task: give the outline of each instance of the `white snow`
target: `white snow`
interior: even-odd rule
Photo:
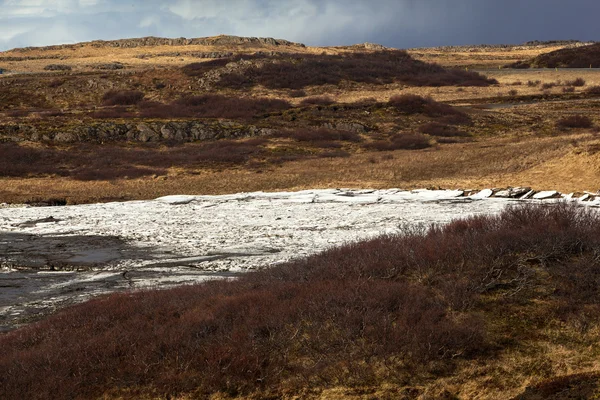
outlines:
[[[541,191],[533,196],[534,199],[536,199],[540,200],[553,198],[560,194],[556,191]]]

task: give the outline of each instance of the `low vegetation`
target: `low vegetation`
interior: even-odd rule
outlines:
[[[576,128],[592,128],[594,125],[592,119],[587,116],[583,115],[573,115],[571,116],[563,117],[557,121],[556,126],[561,129]]]
[[[508,68],[596,68],[600,67],[600,43],[590,45],[570,48],[566,48],[551,52],[542,54],[530,60],[522,61],[507,65]]]
[[[488,86],[498,82],[473,72],[446,69],[440,66],[415,60],[404,51],[382,51],[374,53],[353,53],[346,55],[304,55],[287,56],[252,65],[243,70],[227,72],[221,75],[218,83],[218,87],[233,88],[252,87],[260,85],[270,89],[290,89],[299,90],[309,86],[338,85],[344,81],[364,83],[378,85],[398,82],[413,86]]]
[[[144,102],[139,104],[140,112],[140,116],[147,118],[160,118],[164,119],[173,118],[216,118],[239,119],[246,119],[270,113],[288,109],[292,106],[286,101],[278,99],[262,98],[248,98],[210,94],[204,95],[182,97],[169,104],[157,102]]]
[[[408,388],[418,394],[451,377],[475,387],[479,394],[514,392],[528,381],[556,377],[563,369],[575,370],[581,366],[565,355],[580,350],[582,362],[596,358],[600,310],[600,215],[596,212],[563,204],[545,206],[523,206],[511,208],[496,216],[469,217],[444,226],[405,229],[402,234],[343,246],[309,258],[241,276],[233,281],[220,281],[162,291],[116,294],[67,309],[41,322],[0,336],[4,356],[0,360],[0,397],[8,399],[120,397],[192,395],[198,397],[221,393],[233,396],[259,393],[272,396],[338,387],[378,387],[385,384]],[[562,367],[551,363],[553,346],[559,346]]]

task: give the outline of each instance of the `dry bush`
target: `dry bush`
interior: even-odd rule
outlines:
[[[551,52],[542,54],[530,60],[520,62],[515,64],[519,64],[524,68],[534,67],[535,68],[588,68],[592,66],[596,68],[600,65],[600,43],[591,45],[571,48],[566,48]]]
[[[248,98],[230,97],[219,95],[201,95],[199,96],[193,96],[183,97],[170,104],[166,104],[155,102],[143,102],[139,104],[140,112],[140,116],[151,118],[217,118],[246,119],[284,110],[291,108],[290,102],[278,99],[262,98]]]
[[[62,79],[54,79],[48,83],[48,87],[51,88],[57,88],[61,86],[65,83],[66,83],[66,80]]]
[[[586,89],[585,92],[586,93],[594,95],[600,95],[600,86],[591,86]]]
[[[373,53],[354,53],[343,55],[290,55],[279,57],[276,61],[268,62],[261,66],[254,65],[241,72],[235,71],[221,75],[218,86],[232,88],[250,87],[261,85],[271,89],[300,89],[310,86],[317,86],[331,84],[336,85],[345,80],[373,84],[383,84],[398,82],[416,86],[448,86],[452,85],[473,86],[486,86],[498,82],[486,78],[476,73],[459,70],[449,70],[437,65],[426,63],[412,59],[405,51],[396,50]]]
[[[89,117],[100,119],[113,119],[130,118],[135,117],[136,114],[128,109],[127,107],[123,106],[117,106],[115,107],[107,108],[98,110],[88,113]]]
[[[541,87],[542,90],[547,90],[552,88],[556,86],[557,84],[553,82],[546,82],[548,83],[543,83]]]
[[[569,116],[559,119],[556,123],[557,128],[561,129],[576,128],[591,128],[594,126],[593,122],[589,117],[582,115],[572,115],[574,116]]]
[[[432,122],[419,126],[419,132],[433,136],[444,137],[466,137],[471,136],[466,132],[462,131],[455,127],[438,123],[439,122]]]
[[[369,149],[380,151],[407,150],[415,150],[427,148],[431,146],[429,139],[425,136],[419,133],[400,133],[402,134],[397,134],[391,137],[389,141],[380,140],[372,142],[366,143],[362,146]]]
[[[541,81],[539,80],[534,81],[530,80],[527,83],[528,86],[531,87],[535,87],[540,85],[541,83]]]
[[[319,158],[346,158],[352,156],[349,152],[342,150],[337,149],[339,150],[334,150],[325,152],[318,155]]]
[[[305,91],[303,90],[292,90],[289,92],[289,96],[293,98],[302,98],[306,96],[307,95]]]
[[[398,95],[392,96],[387,103],[398,111],[405,114],[423,114],[437,118],[444,118],[444,122],[454,124],[469,123],[471,120],[469,116],[463,112],[458,110],[447,104],[437,102],[430,98],[424,98],[420,96],[408,94],[409,95]]]
[[[189,64],[182,67],[182,72],[190,77],[201,77],[206,73],[212,70],[219,68],[224,67],[228,64],[233,62],[237,62],[241,60],[252,60],[264,58],[268,58],[269,57],[264,55],[258,54],[239,54],[231,57],[217,58],[202,62],[198,62]]]
[[[72,69],[72,67],[68,65],[60,64],[49,64],[44,67],[44,70],[49,71],[71,71]]]
[[[562,89],[563,93],[574,93],[575,91],[575,87],[571,86],[567,86],[569,87],[565,87]]]
[[[108,106],[116,106],[135,105],[139,103],[143,100],[145,96],[143,92],[137,91],[117,91],[111,90],[103,95],[102,101],[103,105]]]
[[[300,142],[325,142],[337,141],[358,142],[362,141],[362,137],[358,134],[354,132],[321,128],[316,128],[306,127],[304,128],[298,128],[291,130],[284,130],[277,132],[274,136],[294,139]]]
[[[6,112],[6,114],[8,117],[15,118],[25,117],[30,115],[31,114],[31,110],[18,109],[16,110],[11,110]]]
[[[565,82],[565,85],[568,86],[581,87],[585,86],[586,82],[583,78],[579,77],[572,81],[569,81]]]
[[[7,177],[23,177],[57,175],[86,181],[97,180],[130,179],[166,173],[167,169],[173,167],[191,168],[227,164],[244,164],[253,157],[263,156],[265,151],[262,146],[267,139],[258,138],[249,140],[227,140],[201,143],[165,148],[150,145],[131,148],[114,145],[106,145],[100,146],[80,143],[71,147],[62,147],[50,146],[33,148],[11,143],[0,143],[0,175]]]
[[[378,386],[384,383],[426,385],[436,378],[447,378],[462,359],[480,365],[500,359],[512,348],[528,347],[528,362],[535,363],[548,354],[538,355],[530,344],[539,335],[547,348],[552,336],[547,329],[580,321],[596,328],[600,311],[600,215],[592,210],[562,204],[510,207],[497,216],[476,216],[429,228],[406,228],[402,234],[348,244],[302,260],[243,275],[236,280],[212,282],[166,290],[115,294],[66,309],[46,320],[0,336],[3,356],[0,360],[0,398],[100,398],[107,392],[129,388],[142,397],[207,397],[218,392],[236,397],[259,392],[274,398],[312,388]]]
[[[303,99],[300,103],[300,105],[305,106],[317,105],[322,106],[328,106],[334,104],[335,102],[333,99],[328,96],[316,96],[314,97],[310,97]]]

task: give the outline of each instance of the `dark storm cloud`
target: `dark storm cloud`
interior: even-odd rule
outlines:
[[[519,43],[530,40],[574,39],[587,40],[600,40],[600,26],[596,21],[600,12],[600,0],[370,0],[178,0],[170,1],[146,0],[0,0],[0,49],[25,46],[144,36],[185,37],[212,36],[220,33],[248,36],[267,36],[283,38],[313,45],[340,45],[369,41],[396,47],[407,47],[491,43]]]

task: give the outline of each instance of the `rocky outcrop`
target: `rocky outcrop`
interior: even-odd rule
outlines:
[[[233,57],[235,53],[231,52],[164,52],[160,53],[149,53],[138,55],[135,58],[144,59],[160,57],[191,57],[203,59],[216,59]]]
[[[256,47],[278,46],[295,47],[307,47],[303,44],[280,39],[251,37],[242,37],[227,35],[221,35],[216,37],[194,38],[170,38],[148,37],[107,41],[100,40],[75,44],[57,45],[37,48],[33,47],[14,49],[15,52],[26,52],[34,49],[47,51],[50,50],[75,49],[83,47],[87,45],[98,48],[108,47],[119,48],[132,48],[162,46],[185,46],[192,45],[215,46],[233,46]]]
[[[333,123],[329,122],[322,125],[323,128],[328,129],[335,130],[352,132],[359,133],[366,133],[370,130],[368,127],[362,124],[354,122],[337,122]]]
[[[50,64],[46,66],[45,65],[44,70],[49,71],[68,71],[72,70],[72,67],[68,65],[60,64]]]
[[[233,122],[223,121],[216,122],[194,121],[149,122],[143,121],[139,122],[123,123],[107,122],[74,126],[67,130],[42,132],[34,126],[19,124],[0,125],[0,142],[18,142],[22,141],[47,142],[62,144],[81,142],[99,143],[124,141],[139,142],[156,142],[169,141],[186,142],[261,136],[273,133],[272,129],[258,127],[251,125],[244,125]]]

